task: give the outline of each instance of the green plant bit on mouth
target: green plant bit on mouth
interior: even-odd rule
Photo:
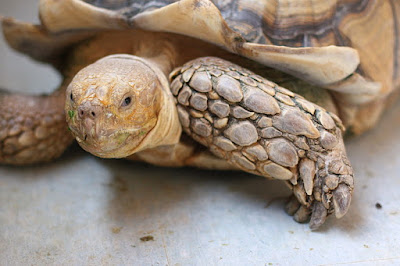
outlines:
[[[69,118],[73,119],[75,115],[75,112],[73,110],[69,110],[68,113]]]
[[[117,136],[117,141],[118,145],[122,144],[128,137],[129,135],[129,133],[122,133],[124,134],[119,134],[121,135]]]

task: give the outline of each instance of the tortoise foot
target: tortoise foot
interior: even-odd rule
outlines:
[[[340,184],[332,193],[332,198],[331,202],[332,206],[328,207],[322,202],[318,201],[314,201],[310,204],[306,205],[302,205],[297,198],[293,195],[289,198],[285,206],[285,210],[289,215],[293,216],[293,218],[296,222],[303,223],[309,222],[309,226],[311,230],[316,230],[320,228],[325,222],[327,217],[332,212],[332,208],[335,214],[336,218],[340,218],[344,216],[347,212],[350,206],[351,200],[351,187],[345,184]]]
[[[335,150],[325,156],[322,156],[317,159],[315,164],[311,159],[309,164],[301,161],[298,168],[299,171],[298,180],[290,181],[296,184],[288,183],[292,187],[294,196],[291,197],[286,206],[287,213],[294,216],[294,220],[300,223],[310,221],[309,225],[312,230],[318,229],[325,221],[328,215],[334,213],[337,219],[343,217],[347,212],[350,206],[351,200],[351,195],[354,187],[353,172],[343,151]]]

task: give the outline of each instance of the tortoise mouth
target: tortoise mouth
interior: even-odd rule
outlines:
[[[133,149],[139,145],[144,137],[146,136],[146,132],[140,129],[123,129],[117,130],[110,134],[93,136],[85,132],[81,133],[75,132],[77,130],[71,129],[72,133],[74,134],[75,138],[81,147],[88,152],[96,156],[104,158],[121,158],[126,157],[130,155],[129,151]]]

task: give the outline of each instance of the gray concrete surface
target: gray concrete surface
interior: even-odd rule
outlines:
[[[0,265],[338,265],[400,265],[400,134],[400,102],[388,112],[376,129],[360,137],[347,141],[348,154],[357,174],[356,188],[352,206],[348,214],[339,221],[331,217],[320,232],[311,232],[306,225],[296,223],[283,212],[284,196],[290,193],[283,184],[243,173],[207,171],[189,168],[179,169],[162,168],[119,160],[104,160],[95,158],[83,152],[77,147],[71,149],[60,159],[50,164],[27,167],[12,167],[0,166]],[[0,87],[6,87],[15,91],[48,92],[57,85],[58,78],[55,72],[46,67],[40,67],[8,49],[0,39]],[[0,2],[0,13],[31,21],[36,20],[36,1],[7,1]],[[376,208],[376,203],[382,204],[381,209]],[[144,236],[154,240],[144,241]]]

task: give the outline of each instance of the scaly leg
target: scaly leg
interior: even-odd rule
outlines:
[[[226,160],[245,171],[265,177],[283,180],[292,188],[294,196],[300,204],[290,202],[288,209],[298,222],[306,222],[311,214],[310,228],[316,229],[323,224],[328,214],[335,212],[337,218],[342,217],[348,210],[353,189],[353,171],[347,158],[342,138],[342,123],[337,116],[293,93],[237,65],[221,59],[210,57],[195,59],[171,73],[171,90],[176,99],[179,117],[185,132],[197,141],[208,147],[213,154]]]
[[[64,113],[65,92],[64,88],[61,88],[49,96],[30,96],[5,92],[0,92],[0,164],[21,165],[50,161],[60,156],[73,140],[72,136],[68,130]]]

